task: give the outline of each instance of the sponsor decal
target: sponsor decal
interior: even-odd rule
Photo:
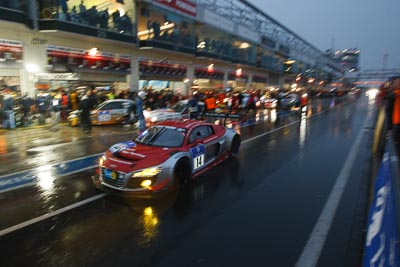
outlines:
[[[104,174],[105,178],[113,180],[113,181],[117,180],[118,176],[117,172],[110,170],[106,169],[104,172]]]
[[[196,17],[197,11],[196,7],[197,8],[196,4],[188,0],[156,0],[156,2],[169,7],[186,14],[191,16]]]
[[[103,110],[105,111],[99,111],[98,114],[98,119],[101,123],[102,122],[110,121],[112,117],[110,112],[107,110]]]
[[[385,154],[383,161],[378,173],[375,183],[374,199],[371,205],[368,217],[368,226],[365,244],[365,250],[363,266],[380,266],[384,267],[389,266],[399,266],[400,264],[398,245],[399,236],[397,226],[395,194],[392,183],[392,173],[388,153]]]
[[[113,145],[109,150],[112,154],[117,153],[123,150],[131,148],[136,146],[136,144],[132,141],[126,141],[128,142],[124,142]]]

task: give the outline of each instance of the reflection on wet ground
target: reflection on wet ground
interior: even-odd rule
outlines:
[[[231,158],[183,186],[182,190],[174,190],[161,198],[147,199],[133,197],[127,198],[108,195],[42,222],[33,224],[20,230],[1,237],[5,248],[0,257],[0,261],[9,266],[16,266],[29,262],[44,266],[132,266],[145,266],[183,240],[190,238],[191,234],[208,222],[215,218],[224,216],[225,211],[240,201],[260,184],[271,179],[270,175],[274,173],[286,162],[298,157],[298,152],[305,151],[310,134],[317,135],[307,119],[316,113],[319,103],[301,113],[286,116],[276,120],[238,129],[243,135],[244,144],[238,158]],[[90,178],[95,170],[89,170],[61,177],[57,177],[52,169],[46,164],[38,169],[38,183],[34,186],[2,194],[0,198],[1,213],[10,215],[2,216],[0,225],[3,229],[97,195]],[[75,151],[93,151],[132,134],[107,134],[99,132],[97,137],[81,137],[75,140],[83,148],[75,148],[65,152],[67,156],[74,155]],[[293,124],[280,131],[275,131],[264,138],[256,139],[252,142],[245,142],[256,134],[261,134],[288,124]],[[61,145],[52,144],[51,150],[55,150],[46,160],[50,161],[59,154],[64,153]],[[259,210],[261,215],[266,207],[274,204],[260,202],[249,208]],[[270,194],[279,197],[279,192],[274,192],[274,185],[269,183],[265,189]],[[36,155],[39,159],[47,150],[38,146]],[[273,111],[266,111],[263,118],[272,118]],[[351,114],[344,112],[344,116],[351,122]],[[279,177],[279,182],[288,181],[288,177]],[[319,128],[329,130],[326,123]],[[24,255],[24,257],[10,257],[6,255]],[[328,109],[331,103],[326,102],[323,106]],[[297,190],[289,188],[294,194]],[[331,115],[331,121],[337,119]],[[26,242],[17,242],[28,238]],[[281,198],[286,198],[283,191]],[[254,221],[258,218],[247,218]],[[342,127],[348,127],[345,122]]]

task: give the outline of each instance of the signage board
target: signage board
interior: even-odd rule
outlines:
[[[183,13],[192,17],[196,17],[197,12],[196,8],[197,10],[196,4],[188,0],[155,0],[155,2],[173,9],[179,12]]]
[[[20,41],[10,40],[4,39],[0,39],[0,61],[18,60],[22,60],[23,50],[23,43]]]

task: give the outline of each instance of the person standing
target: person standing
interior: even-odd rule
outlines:
[[[84,1],[82,0],[80,4],[79,5],[79,11],[80,11],[79,15],[80,19],[80,23],[85,24],[89,23],[88,22],[87,17],[87,10],[85,4],[84,6]]]
[[[73,90],[70,94],[69,99],[72,111],[77,110],[78,106],[78,95],[76,91],[77,90]]]
[[[392,114],[393,136],[394,142],[399,152],[400,150],[400,75],[399,77],[395,77],[392,83],[392,89],[394,96],[393,109]]]
[[[31,98],[26,94],[25,93],[22,99],[21,98],[21,103],[23,111],[23,124],[25,127],[30,125],[31,121],[30,120],[31,110],[32,102],[33,102]]]
[[[143,100],[145,97],[146,93],[142,90],[138,92],[136,98],[135,97],[136,111],[136,115],[139,121],[139,133],[144,132],[142,131],[146,130],[146,125],[144,116],[143,111],[143,104],[144,106]]]
[[[62,88],[60,88],[61,100],[61,120],[64,121],[67,119],[68,113],[69,107],[70,109],[69,97],[66,91]]]
[[[115,93],[113,89],[112,88],[109,92],[108,94],[107,92],[107,98],[108,100],[112,100],[115,99]]]
[[[56,130],[58,129],[57,126],[60,120],[61,105],[62,97],[60,91],[56,92],[53,92],[52,97],[50,101],[51,105],[50,104],[50,109],[52,121],[51,126],[52,130]]]
[[[14,113],[13,109],[14,107],[14,100],[11,94],[9,89],[5,89],[4,92],[3,100],[2,101],[2,105],[5,115],[5,119],[3,119],[2,127],[4,128],[15,129],[16,127]]]
[[[193,96],[188,102],[189,118],[192,119],[198,119],[198,114],[199,110],[198,103],[198,98],[197,94],[194,94]]]
[[[126,119],[124,123],[124,127],[127,128],[131,128],[131,127],[136,121],[136,113],[135,115],[136,110],[136,106],[134,102],[130,103],[126,103],[125,105],[127,116],[126,114]]]
[[[387,88],[386,93],[384,97],[386,118],[387,118],[386,122],[387,126],[387,130],[392,130],[393,126],[393,115],[395,98],[395,94],[393,88],[395,77],[390,77],[392,78],[389,78],[386,84]]]
[[[206,109],[207,112],[214,112],[216,108],[216,101],[215,97],[211,94],[209,94],[205,101]]]
[[[85,93],[82,97],[80,101],[79,106],[81,113],[81,121],[84,133],[90,133],[91,131],[91,123],[90,114],[92,107],[92,102],[90,96],[92,92],[92,90],[91,89],[87,89]]]
[[[39,125],[42,125],[46,123],[46,120],[48,108],[49,104],[48,99],[43,93],[39,93],[36,100],[36,107],[39,112]]]

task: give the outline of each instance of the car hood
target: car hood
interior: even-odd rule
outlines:
[[[134,169],[140,169],[159,165],[168,159],[172,155],[178,151],[176,148],[167,148],[151,146],[136,143],[132,141],[120,143],[114,145],[105,153],[106,157],[105,166],[110,166],[114,169],[118,169],[119,171],[128,172],[132,171]]]

